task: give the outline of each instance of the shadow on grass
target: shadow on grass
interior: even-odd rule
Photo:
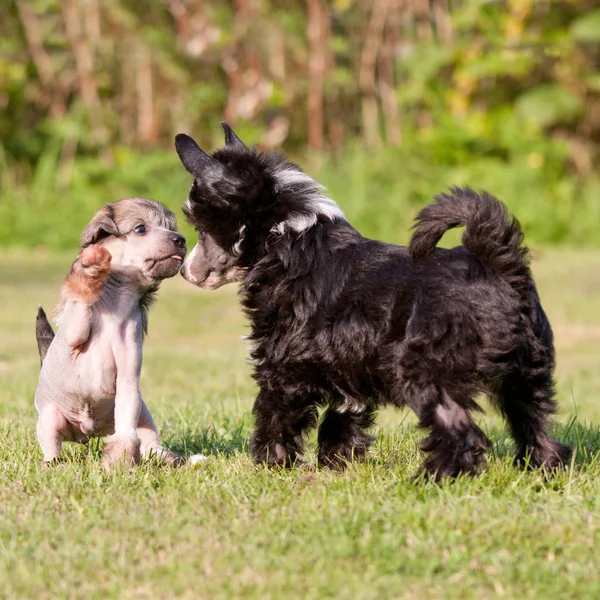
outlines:
[[[230,456],[248,451],[249,445],[248,437],[243,434],[244,423],[240,423],[230,430],[226,427],[220,427],[216,428],[212,425],[201,429],[190,429],[179,432],[172,432],[161,440],[164,446],[185,456],[194,454]],[[88,461],[98,462],[102,460],[105,438],[92,438],[87,444],[66,443],[63,447],[63,455],[60,462],[82,464]]]
[[[243,422],[229,428],[226,424],[217,428],[210,426],[204,428],[190,429],[179,434],[175,433],[166,437],[164,441],[166,446],[185,455],[196,454],[229,456],[249,452],[249,437],[244,433],[245,426]],[[596,461],[600,452],[600,427],[584,423],[577,423],[575,416],[569,423],[555,427],[552,432],[553,436],[561,442],[568,445],[576,452],[575,465],[586,465]],[[489,453],[489,457],[495,457],[501,460],[514,457],[516,452],[515,444],[511,436],[501,425],[485,427],[485,432],[492,443]],[[407,425],[402,439],[415,435],[415,427]],[[384,438],[380,442],[382,448],[386,446]],[[394,435],[398,435],[402,432],[397,430]],[[394,452],[388,448],[387,453]],[[416,430],[420,438],[420,430]]]
[[[205,428],[188,430],[178,435],[167,436],[164,441],[166,446],[175,451],[185,455],[197,454],[229,456],[247,451],[249,447],[248,437],[243,432],[245,423],[240,423],[231,429],[226,426],[219,427],[209,426]]]
[[[568,423],[553,428],[552,435],[559,441],[569,446],[576,452],[575,465],[587,465],[597,460],[600,449],[600,427],[585,423],[578,423],[574,416]],[[499,426],[493,426],[485,428],[485,433],[492,442],[489,455],[502,459],[514,456],[516,451],[514,442],[506,430]]]
[[[576,452],[575,465],[587,465],[597,460],[600,452],[600,427],[586,423],[578,423],[574,416],[569,423],[560,427],[555,430],[555,434],[560,441],[568,445]]]

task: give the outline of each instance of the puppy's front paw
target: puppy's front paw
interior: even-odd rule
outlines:
[[[100,280],[104,283],[108,277],[112,258],[110,252],[98,244],[89,246],[82,250],[77,260],[78,260],[85,276],[93,279]]]
[[[63,290],[63,295],[66,299],[87,304],[93,304],[99,297],[101,290],[109,275],[112,257],[109,251],[99,245],[92,245],[83,249],[73,264],[70,271],[65,280]]]
[[[122,436],[114,434],[107,442],[104,448],[104,453],[102,461],[102,465],[107,472],[111,472],[117,465],[124,465],[131,467],[140,462],[140,441],[137,435],[127,436]]]

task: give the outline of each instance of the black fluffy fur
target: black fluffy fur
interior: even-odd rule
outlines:
[[[238,140],[209,156],[197,157],[186,136],[178,136],[179,156],[195,178],[185,212],[200,234],[210,233],[227,255],[244,225],[245,236],[235,263],[247,271],[240,290],[242,304],[251,323],[250,345],[255,378],[260,390],[253,409],[256,425],[250,448],[255,461],[289,466],[301,457],[305,432],[317,425],[318,407],[327,406],[318,433],[320,464],[340,468],[350,460],[363,458],[372,439],[367,433],[377,408],[387,404],[412,407],[428,434],[422,445],[426,455],[422,469],[433,478],[475,473],[484,465],[488,439],[471,418],[472,411],[480,410],[474,398],[480,391],[489,394],[507,419],[518,448],[517,458],[534,467],[556,468],[569,460],[570,449],[548,436],[549,418],[555,411],[553,384],[554,355],[552,331],[537,296],[520,227],[495,197],[456,187],[420,212],[409,248],[363,238],[345,219],[318,215],[316,223],[303,231],[273,231],[273,227],[294,215],[310,213],[306,185],[276,186],[276,173],[286,169],[301,170],[276,153],[248,149]],[[434,247],[446,230],[465,225],[463,245],[449,250]]]

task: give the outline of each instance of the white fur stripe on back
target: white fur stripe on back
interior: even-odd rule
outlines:
[[[344,213],[334,201],[323,193],[324,186],[302,171],[289,167],[274,174],[276,181],[275,190],[279,192],[288,191],[299,196],[299,201],[306,212],[292,214],[284,221],[274,226],[271,230],[272,232],[282,234],[289,229],[299,232],[305,231],[317,223],[318,217],[322,216],[332,221],[336,219],[345,219]]]
[[[246,226],[244,225],[243,224],[239,231],[239,238],[237,242],[233,245],[232,249],[232,253],[234,256],[238,256],[241,254],[242,248],[242,244],[244,240],[245,234],[244,234]]]

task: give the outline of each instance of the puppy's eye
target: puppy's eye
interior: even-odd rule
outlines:
[[[147,230],[145,225],[137,225],[133,230],[134,233],[141,235],[145,234]]]

